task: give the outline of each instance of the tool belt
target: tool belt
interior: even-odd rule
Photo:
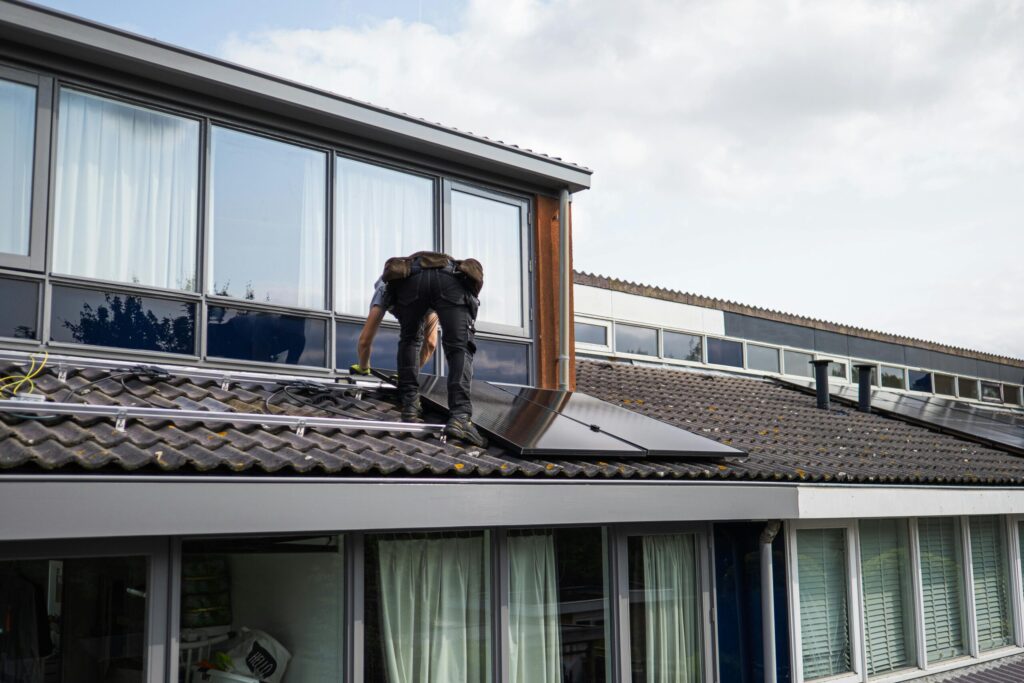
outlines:
[[[462,278],[468,288],[475,296],[479,296],[483,283],[483,272],[481,263],[475,259],[456,260],[445,254],[435,252],[421,251],[407,257],[392,257],[386,261],[381,278],[388,283],[406,278],[423,270],[440,269],[444,270]]]

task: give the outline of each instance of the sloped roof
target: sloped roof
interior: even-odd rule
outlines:
[[[746,459],[714,462],[667,460],[548,460],[519,457],[498,447],[469,450],[428,437],[396,433],[371,433],[356,429],[308,429],[302,437],[289,427],[128,419],[125,431],[117,431],[110,417],[81,416],[28,420],[0,413],[0,470],[11,472],[82,472],[86,471],[195,474],[212,473],[419,477],[483,477],[636,478],[815,482],[957,484],[1024,484],[1024,459],[886,417],[836,407],[827,412],[815,408],[815,398],[767,380],[582,360],[577,365],[578,390],[749,452]],[[325,415],[325,409],[292,403],[274,383],[234,382],[225,391],[216,380],[174,376],[160,380],[116,370],[72,369],[63,383],[50,368],[35,378],[37,391],[51,400],[198,410]],[[398,420],[389,395],[368,393],[360,397],[322,403],[337,415],[361,419]],[[5,375],[25,368],[9,366],[1,370]],[[432,421],[443,422],[443,415],[427,415]]]

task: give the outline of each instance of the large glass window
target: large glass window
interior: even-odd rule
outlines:
[[[865,642],[868,675],[873,676],[912,666],[916,663],[914,655],[913,607],[914,603],[911,580],[907,523],[903,519],[861,520],[859,531],[860,536]]]
[[[98,558],[0,561],[0,680],[16,683],[54,682],[67,683],[110,681],[141,683],[145,680],[146,654],[147,575],[148,563],[145,557],[106,557]]]
[[[959,519],[948,518],[923,518],[918,521],[923,606],[924,610],[924,631],[928,663],[932,663],[961,656],[966,653],[966,628],[964,614],[963,559],[961,548]]]
[[[373,291],[373,284],[380,275],[386,259],[434,249],[434,180],[342,157],[338,157],[336,163],[336,237],[334,262],[336,283],[335,308],[338,312],[365,316]]]
[[[455,190],[451,191],[451,254],[455,259],[475,258],[482,264],[485,284],[480,297],[481,301],[478,321],[517,328],[525,327],[523,308],[525,289],[523,279],[523,251],[522,207],[518,203],[506,202]]]
[[[52,290],[50,337],[52,341],[191,355],[195,353],[196,304],[174,301],[160,298],[55,285]]]
[[[1021,386],[1004,384],[1002,385],[1003,393],[1003,398],[1006,403],[1014,405],[1020,405],[1021,401]]]
[[[615,336],[616,352],[650,356],[658,356],[658,331],[654,329],[622,324],[615,324]]]
[[[510,531],[508,537],[509,577],[509,638],[510,682],[515,683],[599,683],[607,680],[607,648],[608,602],[606,590],[605,549],[602,530],[598,528]]]
[[[707,363],[742,368],[743,366],[743,351],[741,342],[723,339],[707,337]]]
[[[970,518],[971,553],[977,637],[979,650],[983,652],[1012,644],[1012,610],[1010,596],[1005,537],[1003,525],[1000,518],[995,516]]]
[[[36,87],[0,79],[0,149],[4,150],[0,157],[0,252],[28,256],[30,244],[30,227],[35,129]]]
[[[916,391],[931,393],[932,389],[932,373],[921,370],[908,370],[909,389]]]
[[[37,282],[4,278],[0,280],[0,336],[27,339],[33,339],[37,338],[38,303],[40,286]]]
[[[399,329],[392,327],[382,326],[378,329],[371,348],[371,367],[384,370],[397,370],[397,352],[399,337]],[[363,326],[357,323],[339,322],[336,326],[336,367],[343,371],[358,362],[357,342]],[[439,345],[432,357],[422,369],[422,373],[433,374],[436,370],[436,362],[439,354],[444,354]]]
[[[703,338],[699,335],[687,334],[669,331],[663,331],[663,353],[666,358],[698,362],[703,362]]]
[[[53,270],[58,273],[180,290],[195,290],[199,162],[199,122],[68,89],[61,89],[54,212]]]
[[[962,398],[978,399],[979,395],[978,380],[964,377],[957,377],[958,396]]]
[[[243,680],[286,681],[290,683],[313,683],[342,680],[344,568],[341,537],[328,535],[318,536],[223,539],[187,542],[183,544],[181,591],[181,630],[179,642],[180,667],[190,681],[200,681],[194,670],[201,662],[222,663],[224,654],[231,659],[234,674],[248,677]]]
[[[905,389],[905,380],[903,368],[881,365],[881,386],[890,388]]]
[[[941,395],[952,396],[956,396],[956,378],[950,375],[935,373],[934,376],[935,393]]]
[[[747,344],[747,365],[748,369],[758,370],[775,373],[780,372],[779,350],[774,348],[761,346],[753,344]]]
[[[1000,385],[996,383],[980,381],[981,391],[981,397],[983,401],[998,402],[1002,402],[1002,395]]]
[[[531,347],[526,344],[482,339],[478,337],[476,341],[477,350],[474,359],[474,379],[524,385],[529,384],[530,370],[530,364],[529,360]],[[439,348],[438,352],[443,354],[443,349]]]
[[[703,680],[702,618],[701,591],[699,577],[699,547],[695,533],[631,537],[628,541],[628,564],[630,652],[633,683],[646,683],[650,681],[670,681],[674,683],[697,683]]]
[[[574,335],[577,343],[582,343],[603,346],[608,346],[607,331],[606,326],[587,323],[576,321],[574,324]]]
[[[326,154],[287,143],[213,126],[211,148],[208,278],[208,292],[253,301],[308,308],[323,308],[325,283],[326,187]],[[373,283],[372,279],[360,284],[369,295]]]
[[[812,354],[786,350],[784,353],[784,364],[785,373],[789,375],[807,377],[813,377],[813,369],[811,365],[813,358]]]
[[[384,534],[367,537],[365,579],[365,680],[393,683],[485,683],[491,679],[489,536],[487,532],[416,533]]]
[[[829,376],[835,378],[846,379],[847,375],[846,368],[847,368],[846,363],[833,361],[828,364]]]
[[[797,552],[802,660],[804,680],[825,678],[851,671],[851,652],[849,628],[846,531],[842,529],[802,529],[797,531]]]
[[[209,356],[265,363],[282,363],[292,365],[325,366],[326,360],[327,320],[306,318],[267,311],[249,310],[216,306],[209,306],[207,320],[207,352]]]

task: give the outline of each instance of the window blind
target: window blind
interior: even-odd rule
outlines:
[[[979,650],[986,651],[1011,645],[1011,612],[1004,535],[999,518],[994,516],[971,518],[970,522],[972,562],[976,620]]]
[[[912,603],[910,588],[907,531],[906,522],[889,519],[885,520],[865,520],[860,523],[861,566],[864,606],[865,643],[868,675],[874,675],[907,667],[914,663],[909,646],[913,641],[910,624],[914,623],[909,616]]]
[[[962,557],[960,545],[959,522],[953,518],[928,518],[919,520],[919,538],[925,637],[928,662],[940,661],[965,654],[964,638],[963,607]]]
[[[845,529],[809,529],[797,531],[799,591],[803,672],[805,680],[812,680],[851,671],[851,663],[848,614]]]

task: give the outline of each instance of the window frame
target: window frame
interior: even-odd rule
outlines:
[[[612,335],[610,339],[610,344],[614,350],[615,355],[649,362],[658,362],[663,359],[662,332],[662,328],[628,322],[613,321],[611,329]],[[640,354],[618,350],[617,339],[618,329],[620,325],[622,326],[653,331],[655,334],[655,355]]]
[[[0,79],[34,87],[36,92],[33,149],[32,189],[29,199],[29,255],[0,253],[0,267],[33,271],[43,271],[47,265],[47,253],[49,213],[48,200],[51,183],[50,164],[51,153],[56,149],[51,150],[51,128],[56,116],[55,83],[53,78],[42,73],[19,69],[0,62]]]
[[[594,318],[578,315],[574,315],[573,323],[580,323],[604,328],[605,334],[606,344],[602,345],[594,344],[585,342],[575,341],[575,345],[579,348],[585,350],[601,351],[612,352],[613,338],[612,324],[611,320]]]
[[[112,557],[145,557],[147,562],[146,611],[145,631],[143,637],[145,652],[145,666],[142,679],[145,683],[165,683],[164,675],[171,663],[172,650],[176,656],[177,646],[169,641],[171,620],[167,617],[179,611],[171,601],[169,590],[172,583],[172,567],[171,544],[166,537],[143,537],[137,538],[81,538],[66,540],[0,541],[0,561],[84,559]]]

